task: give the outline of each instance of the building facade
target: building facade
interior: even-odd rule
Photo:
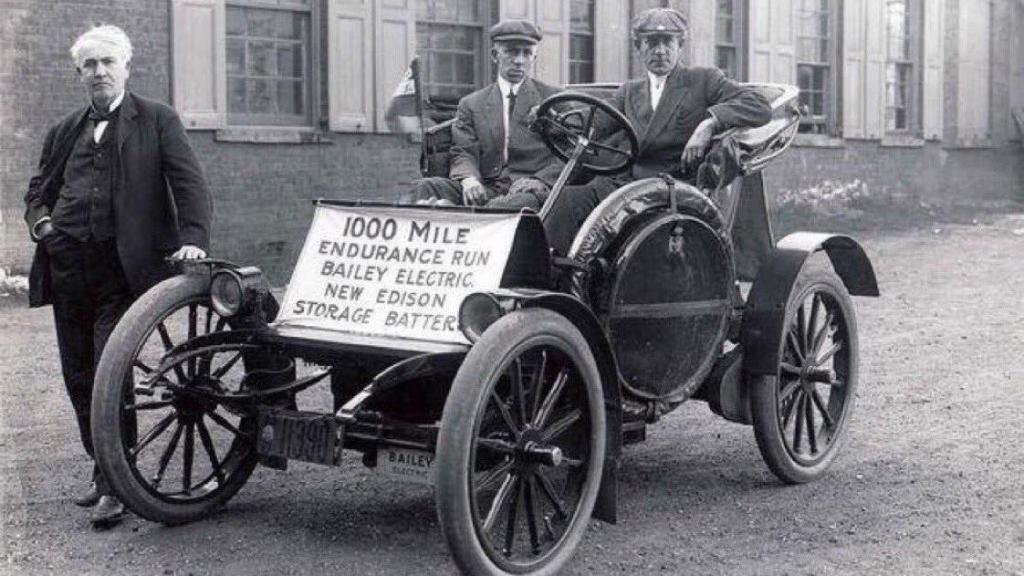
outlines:
[[[32,253],[21,218],[25,188],[35,166],[47,126],[84,101],[67,50],[76,36],[94,23],[122,25],[136,45],[130,89],[172,103],[181,114],[207,174],[216,202],[214,249],[216,256],[263,265],[277,282],[285,281],[309,222],[314,197],[340,197],[388,201],[418,173],[418,145],[405,135],[389,133],[383,114],[388,100],[414,54],[420,57],[424,90],[432,101],[450,104],[494,78],[485,30],[502,17],[530,18],[545,32],[537,63],[537,76],[550,83],[617,82],[644,72],[632,53],[628,32],[631,16],[652,6],[672,6],[687,15],[692,31],[685,58],[691,65],[718,66],[738,80],[798,84],[806,114],[794,149],[766,171],[771,190],[801,190],[825,182],[859,181],[878,194],[944,204],[1012,201],[1024,197],[1024,155],[1013,113],[1024,105],[1024,0],[112,0],[102,3],[61,0],[0,0],[0,267],[25,271]]]

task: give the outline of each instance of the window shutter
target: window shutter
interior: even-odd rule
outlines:
[[[944,17],[945,4],[943,0],[924,0],[922,33],[923,37],[923,75],[922,79],[923,91],[921,100],[922,106],[923,138],[941,140],[943,136],[943,90],[944,86],[943,71],[944,46],[943,39],[945,34]]]
[[[331,130],[351,132],[368,132],[373,130],[373,101],[374,95],[372,13],[371,0],[328,0],[328,62],[329,124]]]
[[[886,21],[886,2],[869,0],[865,3],[864,20],[865,24],[864,37],[865,56],[864,77],[863,107],[865,138],[876,139],[883,138],[885,131],[885,96],[886,86],[885,79],[887,54],[886,39],[887,32]]]
[[[225,8],[223,0],[172,0],[172,100],[187,129],[216,129],[226,126],[225,29]]]
[[[865,100],[865,71],[866,61],[865,38],[865,0],[845,0],[843,8],[843,48],[844,62],[843,85],[843,136],[853,138],[864,138],[866,133],[864,110]]]
[[[628,3],[617,0],[598,0],[595,4],[595,81],[606,82],[610,81],[621,82],[627,77],[630,55],[633,49],[629,39],[629,18]]]
[[[384,116],[389,101],[415,55],[416,41],[414,0],[384,0],[377,9],[374,38],[375,42],[376,99],[376,122],[377,132],[389,132]]]
[[[770,82],[795,84],[795,53],[794,26],[795,12],[792,0],[758,0],[751,3],[751,56],[750,77],[752,82]]]
[[[570,2],[564,2],[560,0],[537,0],[535,21],[541,28],[544,34],[544,40],[539,46],[539,51],[536,66],[536,75],[541,81],[559,86],[567,83],[569,75],[568,67],[569,35],[569,14]]]
[[[990,0],[960,0],[959,13],[958,50],[957,121],[958,144],[967,146],[987,143],[990,136],[989,126],[990,112],[990,71],[991,5]]]

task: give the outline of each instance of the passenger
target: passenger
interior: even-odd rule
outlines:
[[[452,133],[451,163],[448,177],[435,177],[416,180],[409,191],[402,195],[400,202],[457,205],[484,205],[511,192],[517,194],[524,206],[538,204],[537,197],[545,198],[561,169],[562,163],[551,154],[539,136],[530,131],[528,121],[532,109],[547,97],[559,92],[560,88],[548,85],[532,78],[537,46],[542,41],[542,31],[534,24],[525,20],[503,20],[490,29],[492,59],[497,65],[498,78],[496,82],[461,99]]]
[[[630,181],[667,173],[680,178],[698,166],[708,149],[713,135],[730,128],[762,126],[772,118],[770,104],[763,96],[730,80],[719,69],[686,67],[679,64],[688,32],[686,20],[679,12],[668,8],[654,8],[641,13],[632,22],[633,45],[647,68],[646,77],[627,81],[615,93],[613,105],[628,118],[638,133],[639,155],[630,172],[608,177],[596,177],[586,184],[566,187],[544,224],[550,244],[560,254],[565,255],[581,225],[593,209],[612,192]]]

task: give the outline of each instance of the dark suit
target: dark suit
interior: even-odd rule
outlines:
[[[200,166],[188,143],[182,123],[171,107],[127,92],[121,105],[117,139],[120,162],[116,172],[113,200],[118,255],[133,294],[139,295],[166,276],[168,270],[163,258],[186,243],[208,250],[212,204]],[[50,129],[46,136],[37,174],[31,180],[25,198],[27,206],[25,218],[30,227],[53,209],[63,183],[64,167],[75,140],[88,122],[86,106],[66,117]],[[37,307],[52,303],[49,281],[48,256],[41,243],[36,249],[30,274],[30,306]]]
[[[200,166],[188,142],[180,119],[171,107],[126,93],[102,140],[102,151],[111,151],[114,161],[95,162],[104,153],[82,163],[83,151],[88,153],[96,123],[88,118],[89,106],[78,110],[52,127],[46,136],[37,174],[31,179],[26,197],[26,221],[31,229],[44,217],[54,211],[54,229],[38,242],[30,274],[30,306],[53,304],[63,376],[78,422],[84,448],[92,456],[89,410],[95,369],[109,334],[133,299],[172,272],[164,258],[186,243],[208,250],[212,204]],[[81,221],[89,222],[97,212],[113,217],[103,235],[61,228],[57,220],[73,221],[68,211],[87,211]],[[103,175],[101,187],[104,193],[85,200],[99,201],[99,205],[81,201],[80,175],[91,167]],[[97,470],[93,472],[100,494],[109,490]]]
[[[411,191],[403,197],[404,201],[415,201],[431,197],[448,199],[457,205],[462,203],[461,180],[473,176],[486,187],[489,200],[504,195],[512,183],[523,177],[536,177],[551,185],[557,178],[563,163],[554,157],[538,135],[530,130],[527,117],[531,109],[549,96],[558,93],[560,89],[529,77],[522,82],[517,94],[516,103],[509,119],[508,163],[503,158],[504,141],[503,96],[497,82],[461,98],[452,132],[451,161],[448,178],[427,178],[415,182]]]
[[[680,159],[686,144],[699,124],[713,113],[723,128],[762,126],[772,118],[770,105],[764,97],[752,90],[746,89],[728,78],[718,69],[704,68],[685,68],[678,65],[668,76],[657,108],[652,110],[650,99],[650,80],[646,77],[627,81],[615,92],[613,105],[624,113],[639,135],[639,156],[628,174],[594,178],[589,184],[567,187],[550,213],[545,225],[550,244],[561,254],[565,254],[581,224],[595,207],[612,192],[629,181],[667,173],[680,178],[684,177]]]

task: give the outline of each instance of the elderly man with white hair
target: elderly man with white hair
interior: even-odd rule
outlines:
[[[165,258],[169,256],[185,259],[206,257],[213,204],[200,166],[189,144],[182,123],[173,108],[126,91],[132,56],[132,44],[122,29],[105,24],[86,31],[74,43],[69,52],[89,101],[54,125],[46,135],[39,165],[25,196],[27,207],[25,216],[31,238],[37,245],[30,275],[30,306],[37,307],[52,303],[63,376],[86,452],[93,456],[90,422],[90,404],[96,365],[110,332],[133,300],[172,272]],[[91,518],[96,526],[109,526],[119,521],[125,511],[94,464],[91,488],[74,501],[82,507],[95,507]]]

